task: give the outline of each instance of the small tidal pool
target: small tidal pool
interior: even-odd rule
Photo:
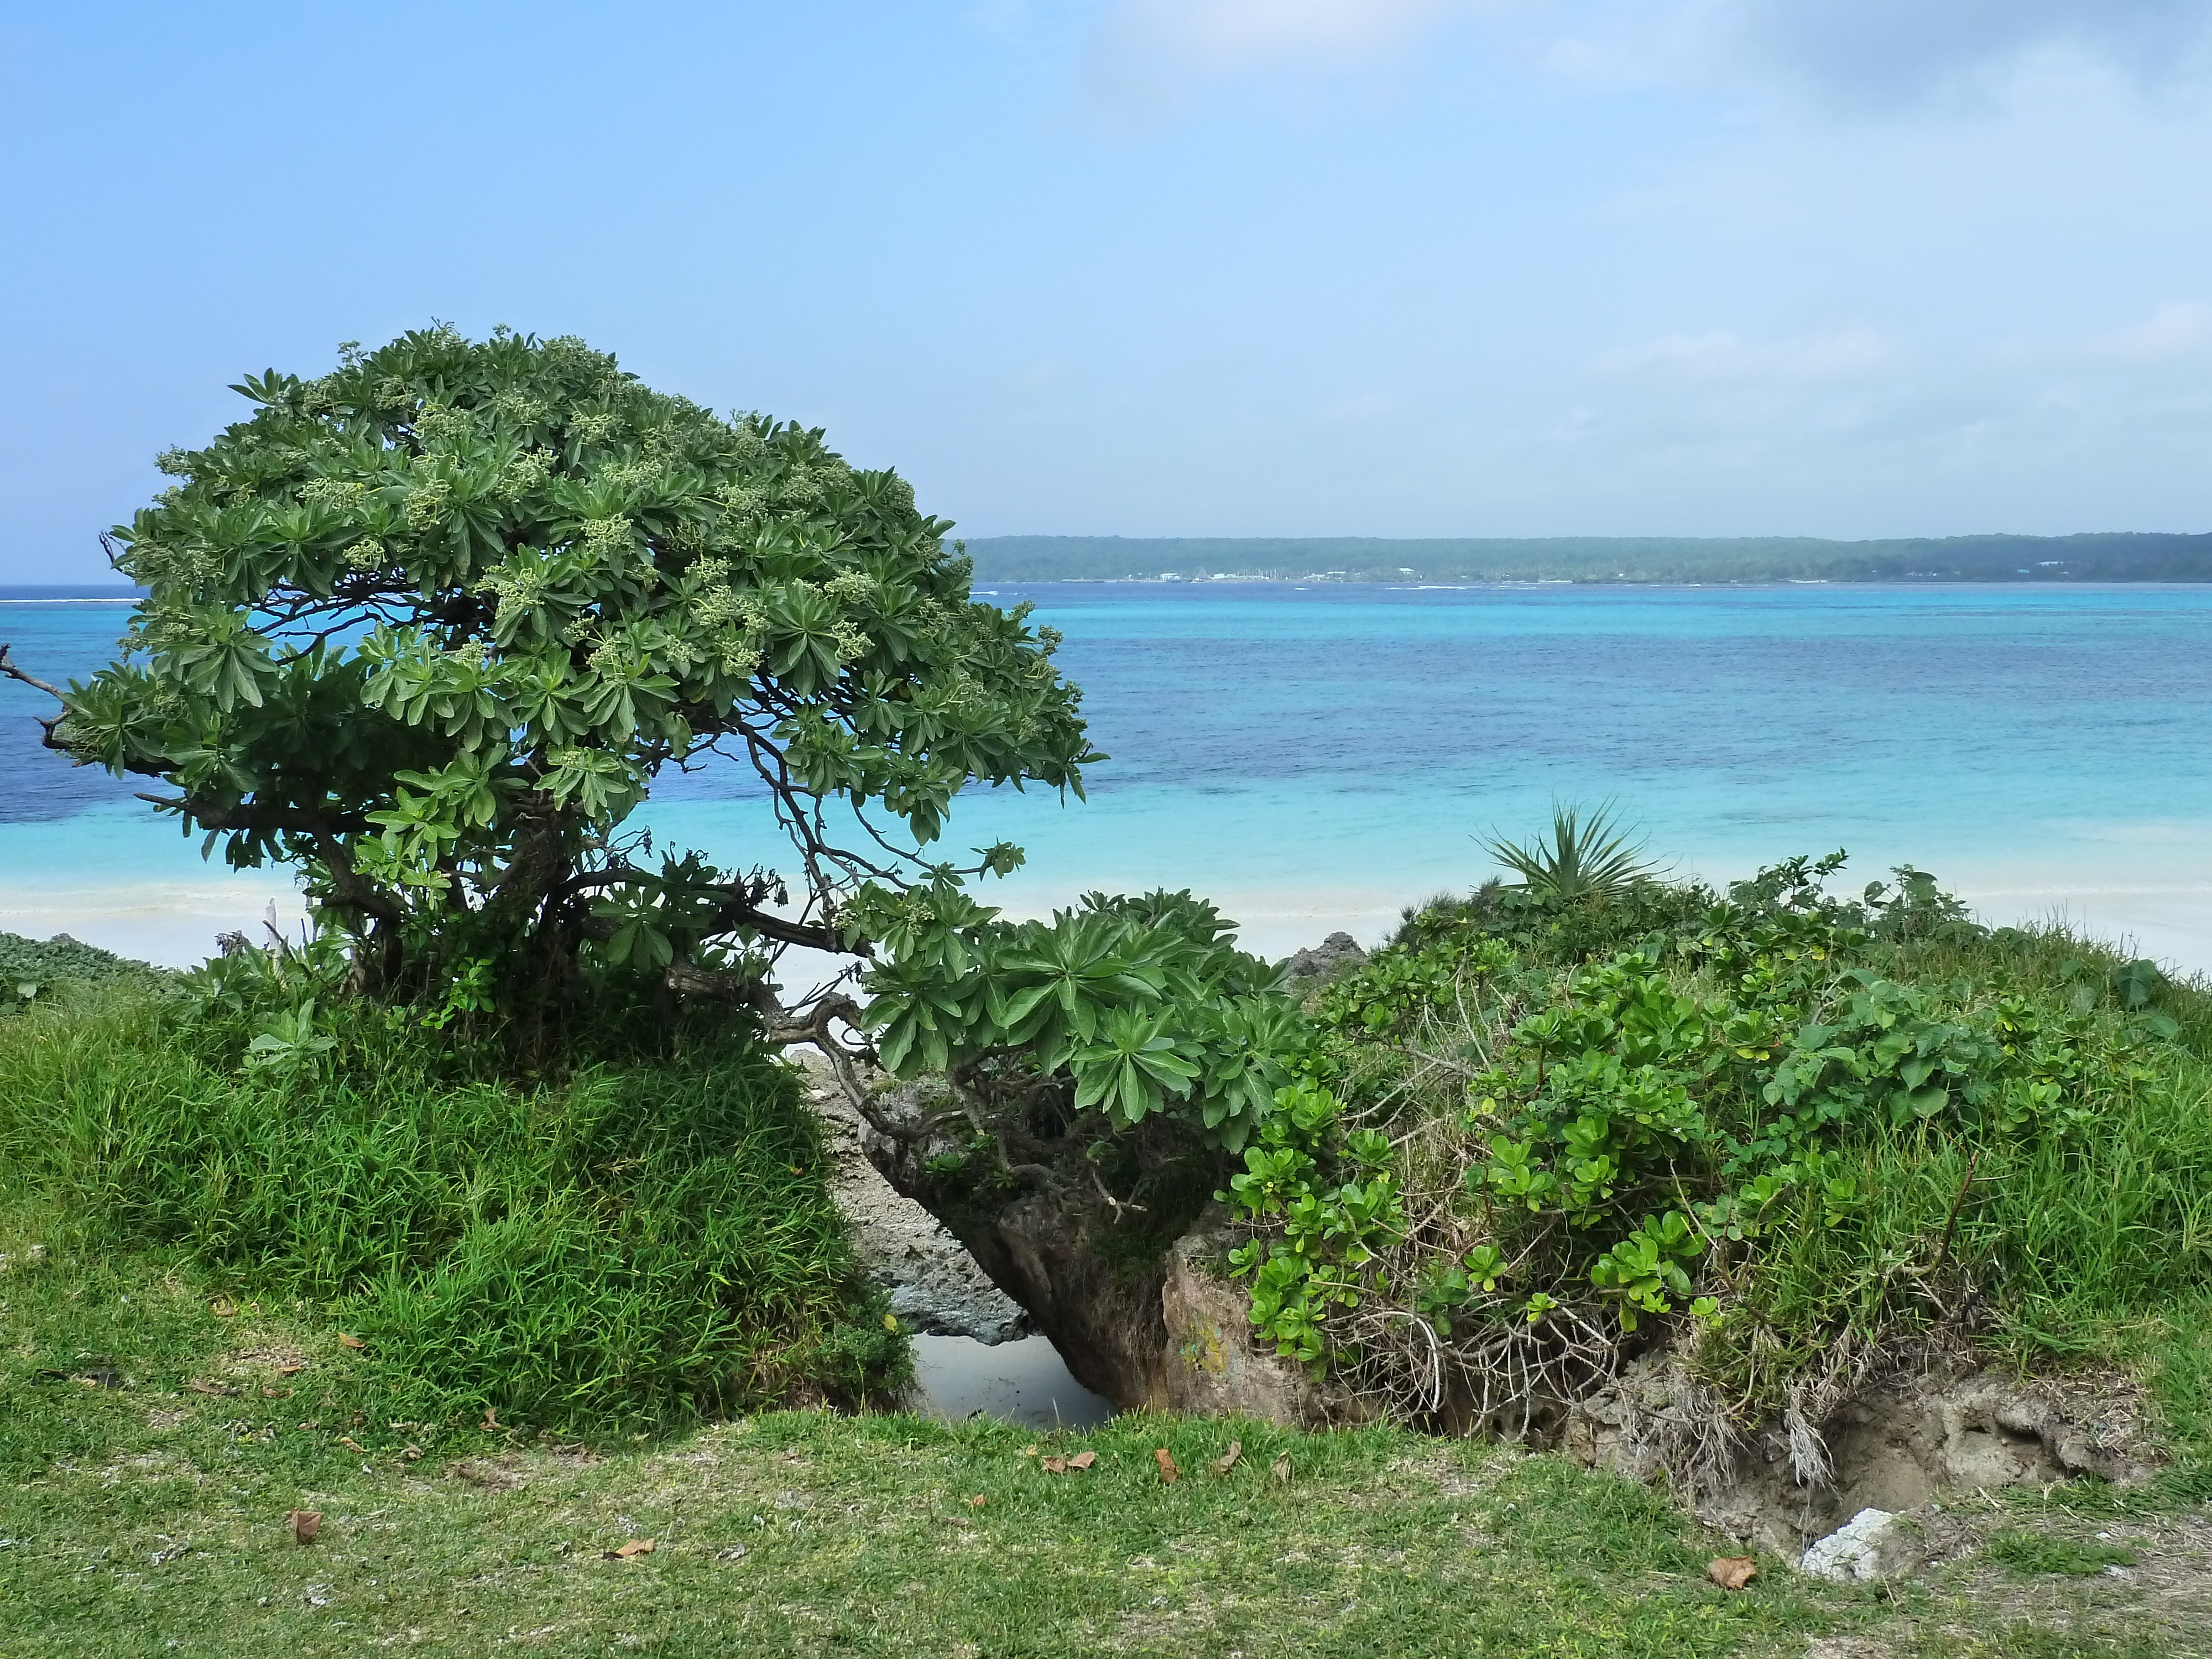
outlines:
[[[963,1336],[922,1335],[913,1338],[916,1389],[927,1413],[955,1421],[981,1413],[1015,1424],[1042,1428],[1096,1426],[1115,1414],[1113,1403],[1078,1382],[1049,1340],[1039,1334],[989,1346]]]

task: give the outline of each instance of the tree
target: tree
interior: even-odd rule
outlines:
[[[356,981],[374,994],[410,998],[489,971],[503,1000],[544,1016],[597,964],[651,974],[666,991],[750,1000],[774,1014],[769,966],[789,945],[865,954],[870,943],[847,911],[864,887],[879,905],[915,881],[949,891],[962,875],[1015,868],[1020,850],[998,844],[963,868],[928,856],[956,793],[974,780],[1076,791],[1091,760],[1076,690],[1053,667],[1054,631],[969,597],[969,569],[896,472],[855,470],[823,446],[823,433],[745,413],[727,417],[652,389],[579,341],[495,333],[475,343],[441,325],[367,353],[348,346],[336,371],[312,381],[270,370],[234,388],[258,407],[204,447],[160,459],[178,482],[107,539],[115,568],[147,586],[118,663],[66,690],[46,742],[77,759],[171,785],[149,799],[240,866],[296,863],[319,914],[353,934]],[[757,776],[796,854],[798,904],[766,854],[750,872],[722,872],[693,853],[660,854],[623,827],[662,767],[696,765],[713,753]]]

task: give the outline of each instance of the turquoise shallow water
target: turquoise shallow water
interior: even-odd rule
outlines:
[[[2212,967],[2212,589],[2191,586],[1618,588],[1558,586],[1456,589],[1061,584],[997,589],[1001,603],[1027,598],[1067,638],[1061,656],[1111,762],[1094,769],[1087,805],[1000,791],[964,797],[947,839],[957,848],[1006,836],[1029,848],[1031,865],[998,891],[1013,909],[1040,909],[1090,887],[1189,886],[1220,896],[1266,947],[1282,951],[1335,925],[1376,933],[1403,903],[1486,873],[1476,835],[1536,827],[1553,799],[1614,799],[1679,867],[1727,878],[1790,854],[1848,848],[1860,879],[1906,859],[1940,873],[1998,920],[2065,912],[2191,967]],[[35,927],[78,905],[87,938],[112,926],[210,933],[211,910],[259,909],[270,890],[216,881],[190,844],[143,817],[125,785],[64,767],[31,743],[31,693],[0,685],[0,927],[12,908]],[[739,862],[773,856],[758,808],[729,774],[672,779],[645,814],[659,832]],[[0,633],[27,667],[82,674],[99,659],[123,620],[120,607],[0,605]]]

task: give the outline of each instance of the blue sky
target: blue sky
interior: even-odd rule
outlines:
[[[234,416],[226,383],[263,366],[319,373],[342,339],[376,342],[431,319],[585,336],[663,387],[820,424],[856,463],[898,465],[931,508],[973,534],[1884,534],[2212,528],[2212,0],[819,0],[802,4],[40,5],[0,3],[0,148],[8,257],[0,268],[0,581],[78,580],[102,573],[94,536],[159,487],[150,458]]]

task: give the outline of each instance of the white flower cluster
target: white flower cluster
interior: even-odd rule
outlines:
[[[414,424],[417,437],[425,444],[450,444],[473,431],[476,419],[469,411],[436,404],[428,404],[416,416]]]
[[[477,586],[477,592],[495,593],[499,600],[498,611],[503,616],[512,608],[526,610],[535,607],[544,589],[544,578],[534,563],[496,566],[486,573]]]
[[[510,386],[497,393],[491,401],[493,409],[519,424],[533,426],[543,424],[550,412],[549,405],[541,399]]]
[[[333,511],[348,511],[356,507],[368,492],[368,485],[362,482],[317,477],[301,487],[298,493],[302,504]]]
[[[544,450],[532,449],[518,453],[508,463],[501,476],[501,486],[509,495],[521,495],[540,488],[550,474],[551,459]]]
[[[626,547],[629,544],[634,526],[632,520],[625,517],[613,516],[586,520],[584,526],[584,538],[586,546],[594,552],[604,555],[618,547]]]
[[[431,531],[441,524],[450,501],[451,486],[444,480],[434,480],[417,488],[410,494],[405,501],[404,514],[410,528],[419,534]]]

